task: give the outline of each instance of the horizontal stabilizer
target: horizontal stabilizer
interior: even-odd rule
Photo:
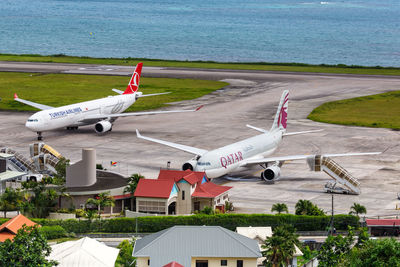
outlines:
[[[268,133],[268,131],[264,129],[249,125],[248,123],[246,126],[247,127],[248,127],[257,131],[264,133]]]
[[[113,88],[112,91],[113,91],[121,95],[122,95],[124,91]]]
[[[178,144],[162,140],[148,137],[144,136],[143,137],[137,129],[136,128],[136,133],[138,138],[161,144],[177,149],[196,155],[200,155],[200,156],[204,154],[209,151],[201,149],[180,144]]]
[[[314,130],[304,131],[296,132],[284,133],[283,136],[289,136],[294,135],[305,134],[309,133],[320,132],[324,130],[325,129],[317,129],[319,130]]]
[[[170,92],[163,92],[165,93],[160,93],[148,94],[142,95],[144,94],[138,95],[136,96],[140,97],[144,97],[153,96],[161,95],[170,94]]]

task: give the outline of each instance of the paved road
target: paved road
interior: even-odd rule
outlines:
[[[192,155],[135,138],[135,128],[141,129],[141,134],[207,149],[223,146],[257,134],[254,130],[244,127],[247,123],[259,127],[270,128],[281,92],[285,89],[290,89],[288,132],[323,128],[324,132],[295,136],[286,138],[276,155],[286,155],[323,152],[332,153],[379,151],[390,148],[381,156],[342,158],[336,160],[361,182],[362,195],[357,196],[335,195],[335,213],[348,213],[350,206],[355,202],[367,206],[368,215],[400,215],[395,209],[396,204],[400,204],[396,197],[400,189],[400,145],[400,132],[387,129],[379,129],[323,124],[305,119],[311,110],[324,102],[400,89],[400,77],[374,77],[368,76],[292,74],[246,71],[206,70],[152,68],[143,69],[144,76],[205,78],[228,81],[231,85],[206,96],[193,100],[176,103],[170,108],[183,107],[195,107],[201,104],[207,105],[197,113],[169,114],[151,116],[121,118],[114,124],[112,132],[102,135],[95,134],[92,126],[81,128],[77,131],[58,130],[44,133],[44,140],[74,162],[81,159],[81,147],[96,147],[98,161],[106,167],[125,174],[139,172],[150,178],[155,178],[160,167],[165,167],[168,160],[173,168],[179,168]],[[217,183],[222,183],[234,187],[229,194],[238,212],[269,212],[273,203],[282,202],[288,204],[290,212],[294,212],[294,206],[298,199],[309,199],[330,213],[331,197],[323,192],[323,186],[330,179],[325,173],[309,172],[306,162],[289,162],[283,166],[281,179],[274,184],[266,184],[255,177],[259,175],[257,168],[234,177],[254,177],[245,181],[239,180],[218,179]],[[0,147],[9,146],[28,156],[28,145],[35,141],[36,134],[25,129],[24,125],[29,113],[0,112]],[[82,65],[71,64],[1,63],[0,70],[18,71],[41,71],[50,72],[130,75],[133,67]],[[109,167],[110,160],[119,162],[117,167]]]

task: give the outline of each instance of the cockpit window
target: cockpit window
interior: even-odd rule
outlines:
[[[38,122],[38,119],[28,119],[28,122]]]

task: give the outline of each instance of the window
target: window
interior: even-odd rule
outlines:
[[[243,267],[243,260],[237,260],[237,267]]]
[[[148,265],[150,266],[150,259],[148,259],[147,264]]]
[[[227,266],[227,260],[221,260],[221,266]]]
[[[196,260],[196,267],[208,267],[208,261],[206,260]]]
[[[185,191],[182,191],[182,200],[185,200]]]

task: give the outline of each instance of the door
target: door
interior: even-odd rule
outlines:
[[[208,260],[196,260],[196,267],[208,267]]]

